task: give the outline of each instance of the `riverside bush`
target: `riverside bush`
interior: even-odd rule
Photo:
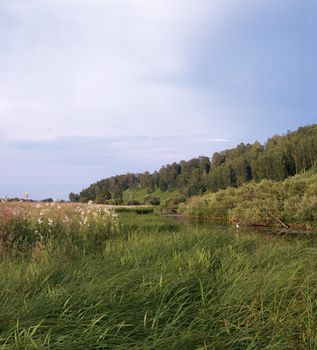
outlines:
[[[239,188],[229,188],[215,193],[198,196],[192,198],[180,206],[179,212],[191,217],[216,220],[220,220],[226,222],[238,222],[246,225],[281,226],[302,226],[308,228],[317,225],[317,175],[316,170],[305,174],[298,175],[279,182],[275,182],[270,180],[264,180],[258,183],[252,182],[245,184]]]

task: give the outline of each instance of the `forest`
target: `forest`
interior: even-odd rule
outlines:
[[[179,194],[177,200],[182,201],[194,195],[199,195],[209,192],[213,193],[230,187],[237,188],[250,181],[260,182],[262,180],[280,181],[312,168],[317,162],[317,124],[298,128],[300,129],[293,132],[289,131],[283,135],[275,135],[268,139],[264,145],[259,142],[240,144],[234,148],[214,153],[211,157],[202,156],[186,161],[184,160],[163,166],[153,173],[147,172],[136,174],[130,173],[110,177],[99,181],[82,190],[80,194],[70,193],[69,198],[71,202],[87,202],[91,200],[101,204],[120,204],[124,202],[128,204],[139,204],[135,201],[127,199],[124,195],[128,190],[132,192],[145,191],[146,195],[143,201],[152,204],[159,204],[160,199],[152,195],[156,191],[163,193],[175,192]]]

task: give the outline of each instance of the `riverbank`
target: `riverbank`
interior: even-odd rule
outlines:
[[[190,198],[186,203],[180,205],[179,212],[187,217],[202,219],[208,219],[217,222],[225,222],[239,225],[288,228],[301,229],[312,229],[317,227],[317,170],[313,169],[306,173],[295,176],[279,182],[264,180],[258,183],[252,182],[245,184],[239,188],[229,188],[218,192]]]

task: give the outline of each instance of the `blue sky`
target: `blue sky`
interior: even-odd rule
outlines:
[[[27,190],[33,198],[55,197],[65,199],[70,191],[76,192],[99,179],[121,173],[159,169],[161,165],[233,147],[241,142],[265,141],[270,136],[317,122],[316,94],[317,69],[317,5],[316,1],[274,0],[96,0],[0,0],[0,162],[0,196],[21,196]]]

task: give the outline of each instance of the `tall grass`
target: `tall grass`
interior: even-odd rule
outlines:
[[[116,213],[110,208],[98,205],[62,205],[53,203],[49,204],[7,203],[0,203],[0,245],[2,254],[11,251],[27,251],[31,248],[37,245],[54,245],[59,244],[64,245],[68,243],[72,244],[91,245],[91,243],[102,245],[104,241],[119,234],[118,217]]]
[[[0,263],[0,349],[145,349],[197,350],[210,349],[317,349],[316,305],[317,259],[316,239],[290,240],[245,233],[231,228],[186,229],[171,223],[152,214],[142,216],[122,213],[119,218],[119,229],[126,233],[104,241],[102,249],[88,250],[77,244],[33,246],[28,253],[15,256],[5,256]],[[131,226],[134,220],[138,224],[135,229]]]

